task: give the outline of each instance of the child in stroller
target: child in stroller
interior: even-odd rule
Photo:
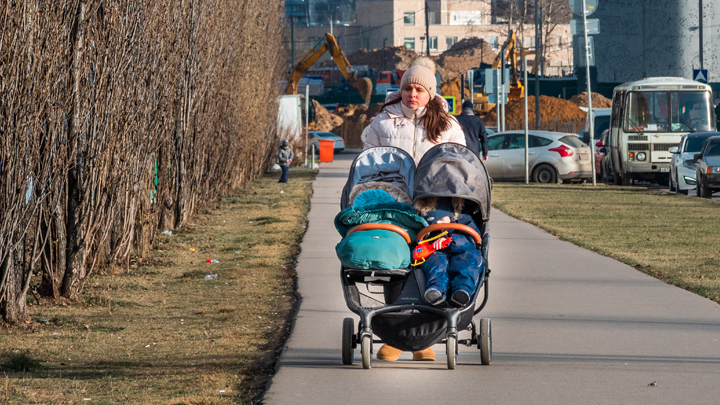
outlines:
[[[477,249],[474,242],[466,235],[449,230],[427,239],[434,239],[432,247],[436,250],[426,260],[419,264],[425,275],[426,283],[424,297],[426,301],[432,305],[438,305],[445,301],[449,291],[451,291],[451,301],[455,306],[460,307],[467,305],[475,290],[484,260],[481,254]],[[429,224],[442,224],[457,223],[469,226],[478,233],[480,232],[471,216],[463,212],[464,202],[463,198],[430,197],[416,202],[415,207]],[[447,247],[443,248],[449,240]]]

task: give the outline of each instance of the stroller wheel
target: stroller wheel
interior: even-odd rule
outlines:
[[[371,369],[371,352],[373,342],[371,336],[366,335],[362,337],[361,344],[362,363],[363,369]]]
[[[354,349],[354,323],[352,318],[346,318],[343,320],[342,333],[342,360],[343,364],[348,365],[353,365]]]
[[[446,348],[447,362],[448,369],[453,370],[456,368],[457,360],[456,356],[457,354],[457,338],[453,336],[447,338],[446,344]]]
[[[490,319],[484,318],[480,322],[480,332],[478,336],[478,349],[480,350],[481,362],[482,365],[491,365],[492,350],[492,346],[491,327]]]

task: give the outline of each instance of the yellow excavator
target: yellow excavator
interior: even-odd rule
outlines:
[[[310,68],[325,52],[329,51],[331,56],[350,86],[358,90],[363,99],[365,104],[369,104],[372,94],[372,81],[368,78],[359,78],[351,70],[351,66],[342,50],[339,47],[333,35],[325,32],[325,42],[320,47],[311,49],[300,61],[289,76],[286,88],[286,94],[297,94],[298,83],[302,77]]]
[[[508,95],[508,100],[514,100],[524,98],[524,87],[518,76],[517,59],[522,56],[533,55],[536,53],[529,51],[523,52],[517,49],[517,40],[515,32],[511,29],[506,40],[496,58],[492,66],[492,69],[497,69],[501,67],[502,61],[502,54],[505,53],[505,62],[509,61],[511,65],[511,72],[510,91]],[[536,67],[536,63],[534,63],[531,72],[535,73]]]

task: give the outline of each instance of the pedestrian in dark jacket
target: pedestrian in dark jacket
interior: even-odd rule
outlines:
[[[467,147],[471,149],[476,155],[481,156],[480,152],[482,149],[482,157],[483,161],[487,161],[488,157],[488,139],[487,134],[483,120],[474,114],[473,109],[473,104],[470,100],[463,102],[461,115],[456,117],[463,129],[465,135]]]
[[[281,176],[278,182],[281,183],[288,183],[289,165],[294,157],[293,151],[289,148],[289,144],[287,140],[283,140],[280,148],[278,154],[278,162],[281,168],[282,172]]]

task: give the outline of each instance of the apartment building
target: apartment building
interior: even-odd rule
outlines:
[[[292,19],[295,42],[295,63],[320,40],[326,32],[332,32],[344,52],[352,53],[360,49],[380,49],[386,46],[405,46],[425,55],[429,44],[430,55],[438,55],[466,37],[478,37],[484,39],[493,49],[497,49],[505,42],[510,22],[498,16],[493,0],[286,0],[287,14]],[[554,76],[572,73],[573,56],[572,38],[568,24],[557,24],[545,29],[552,28],[547,40],[545,74]],[[535,26],[526,23],[517,33],[519,45],[525,48],[535,48]],[[426,34],[426,20],[428,25]]]

